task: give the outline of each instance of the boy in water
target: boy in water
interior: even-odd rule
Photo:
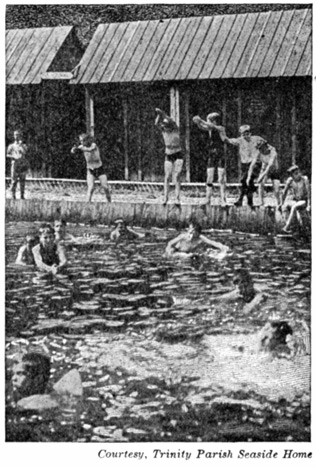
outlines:
[[[32,249],[38,244],[39,240],[38,236],[31,233],[30,233],[26,235],[25,243],[20,247],[16,260],[16,264],[23,265],[35,265],[35,262],[33,254]]]
[[[219,121],[220,115],[214,112],[209,114],[206,121],[202,120],[199,116],[194,116],[193,121],[201,130],[208,131],[209,135],[209,153],[207,163],[206,195],[205,205],[210,204],[213,191],[214,172],[217,167],[218,179],[220,190],[221,205],[226,207],[226,184],[225,161],[224,147],[225,133],[225,129],[221,126],[219,126]]]
[[[51,274],[56,274],[62,270],[65,266],[67,262],[63,246],[55,242],[55,232],[53,228],[48,224],[41,227],[39,232],[40,232],[39,244],[35,246],[32,250],[36,266],[43,271],[53,273]]]
[[[164,169],[165,173],[164,182],[164,198],[163,205],[167,204],[169,196],[170,182],[171,181],[173,172],[174,172],[175,182],[175,190],[176,204],[180,205],[181,175],[183,164],[183,154],[180,143],[180,135],[179,128],[175,121],[163,111],[157,108],[156,109],[157,116],[154,124],[161,130],[165,145],[165,158]]]
[[[309,181],[307,176],[303,176],[298,166],[294,165],[287,170],[290,175],[287,181],[281,198],[281,202],[279,207],[281,210],[285,200],[288,192],[291,189],[293,193],[293,201],[285,207],[290,208],[290,213],[285,226],[282,230],[286,233],[291,233],[290,228],[296,216],[297,219],[301,226],[302,224],[302,219],[300,213],[301,210],[306,210],[306,212],[310,212],[311,206],[311,197],[310,186]]]
[[[93,193],[94,191],[95,179],[98,178],[102,187],[103,187],[108,203],[112,202],[107,178],[103,164],[100,156],[100,152],[98,147],[91,136],[86,134],[82,134],[79,136],[80,146],[74,146],[71,151],[74,154],[79,151],[83,154],[86,160],[87,168],[87,183],[88,187],[87,194],[87,198],[88,202],[91,202]]]
[[[182,233],[175,238],[170,241],[169,242],[166,248],[166,256],[189,256],[193,254],[202,246],[206,244],[217,250],[218,250],[222,253],[226,253],[228,251],[228,247],[218,242],[213,241],[201,234],[202,230],[200,225],[191,222],[186,232]]]
[[[20,183],[20,198],[24,200],[25,188],[25,184],[26,174],[29,166],[27,158],[27,146],[23,143],[23,139],[21,131],[16,130],[14,133],[14,142],[8,146],[7,153],[8,158],[12,159],[11,166],[11,185],[10,189],[12,194],[12,198],[16,200],[16,190],[18,182]]]
[[[56,242],[62,243],[66,241],[75,241],[75,237],[74,237],[70,234],[66,232],[66,228],[67,224],[65,220],[63,219],[58,219],[54,221],[55,243]]]
[[[13,372],[11,382],[12,380],[13,391],[16,399],[20,399],[26,397],[36,394],[42,394],[45,392],[50,375],[50,360],[48,356],[44,354],[36,352],[30,352],[23,355],[14,363],[12,370]]]
[[[135,239],[144,238],[146,234],[139,233],[135,231],[128,226],[126,224],[124,220],[122,219],[117,219],[114,223],[116,227],[112,231],[110,234],[110,240],[113,241],[117,241],[121,239],[131,239],[131,240]]]

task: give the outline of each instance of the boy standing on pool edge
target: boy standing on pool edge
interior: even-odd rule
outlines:
[[[79,146],[74,146],[71,150],[71,154],[75,154],[80,151],[84,156],[86,160],[87,168],[87,183],[88,187],[87,194],[87,201],[91,202],[93,193],[94,191],[95,179],[98,178],[102,187],[104,188],[105,193],[108,203],[111,203],[111,197],[107,178],[104,167],[101,160],[99,148],[93,140],[92,136],[86,134],[82,134],[78,137],[80,142]]]
[[[224,146],[225,134],[225,130],[221,125],[220,127],[218,121],[220,117],[219,113],[213,112],[208,115],[206,121],[203,120],[198,116],[193,117],[193,121],[201,130],[208,131],[209,135],[209,151],[207,163],[206,197],[205,205],[210,204],[213,191],[213,184],[216,167],[217,168],[220,190],[221,206],[226,207],[226,182],[225,159]]]
[[[161,130],[165,145],[165,158],[164,169],[165,173],[164,180],[164,197],[163,206],[167,204],[169,196],[170,182],[171,181],[173,172],[174,172],[175,182],[175,189],[176,205],[180,206],[181,175],[183,164],[183,154],[180,143],[180,135],[179,128],[175,121],[163,111],[158,108],[156,108],[157,117],[156,115],[155,125]]]

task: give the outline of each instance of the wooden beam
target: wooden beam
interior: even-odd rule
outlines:
[[[92,95],[88,88],[86,86],[85,91],[85,96],[86,116],[86,132],[92,136],[94,136],[95,132],[94,108],[94,100]]]
[[[128,164],[129,166],[128,147],[128,110],[127,99],[124,95],[122,99],[123,115],[124,139],[123,143],[124,149],[124,172],[125,180],[129,180],[129,171]]]
[[[188,90],[186,90],[184,96],[185,118],[185,153],[186,175],[186,182],[190,183],[190,115],[189,111],[190,105],[189,107],[190,102],[189,97],[190,96]]]
[[[281,137],[281,96],[280,89],[277,85],[275,88],[276,94],[276,146],[278,154],[282,153],[281,152],[281,146],[282,142]]]
[[[179,88],[173,85],[170,89],[170,115],[174,120],[180,128],[180,103],[179,92]]]
[[[227,102],[226,95],[223,95],[222,110],[222,124],[226,129],[227,119]],[[225,166],[226,172],[226,178],[227,176],[227,145],[225,142],[224,147]]]
[[[142,181],[142,138],[141,117],[141,110],[139,106],[137,109],[137,119],[136,123],[137,127],[137,171],[138,174],[137,177],[138,181]]]
[[[239,130],[239,129],[242,124],[242,101],[241,90],[242,89],[238,88],[237,95],[237,118],[238,132]],[[238,174],[239,180],[241,177],[241,162],[239,156],[238,158]]]
[[[297,143],[296,126],[296,91],[295,84],[296,83],[292,82],[292,98],[291,119],[291,127],[292,139],[291,137],[292,145],[292,164],[293,166],[296,162]]]

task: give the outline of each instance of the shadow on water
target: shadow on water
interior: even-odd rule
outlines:
[[[207,234],[231,247],[233,254],[220,261],[201,256],[185,261],[174,262],[162,257],[167,240],[176,232],[157,230],[155,238],[142,242],[116,245],[105,239],[104,227],[93,227],[93,233],[103,241],[67,246],[69,265],[66,274],[55,277],[39,273],[32,267],[21,268],[12,264],[29,224],[9,223],[6,230],[6,271],[7,441],[18,441],[308,441],[310,437],[310,359],[308,355],[281,355],[277,357],[258,351],[258,332],[269,319],[286,320],[295,328],[301,320],[310,321],[310,246],[279,238],[217,232]],[[17,413],[10,400],[10,372],[14,355],[35,346],[44,350],[52,357],[51,386],[67,371],[74,368],[80,371],[84,388],[84,399],[76,408],[64,407],[53,413]],[[234,288],[235,271],[242,266],[248,269],[257,290],[265,296],[260,306],[246,314],[240,301],[224,303],[218,298]],[[75,227],[73,235],[84,235],[89,228]]]

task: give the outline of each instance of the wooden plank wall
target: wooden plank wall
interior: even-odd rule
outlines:
[[[113,202],[109,205],[105,203],[89,203],[85,202],[40,200],[33,199],[27,200],[17,200],[7,199],[5,208],[6,216],[6,221],[33,221],[38,220],[51,222],[61,215],[67,222],[76,223],[112,224],[117,218],[122,218],[130,225],[185,228],[192,219],[199,222],[203,228],[230,229],[237,231],[266,234],[271,233],[275,234],[285,225],[279,212],[271,207],[258,207],[253,211],[246,206],[239,208],[232,206],[225,208],[218,206],[209,206],[206,212],[198,206],[190,205],[182,205],[180,209],[173,205],[162,206],[161,204],[127,203]]]

